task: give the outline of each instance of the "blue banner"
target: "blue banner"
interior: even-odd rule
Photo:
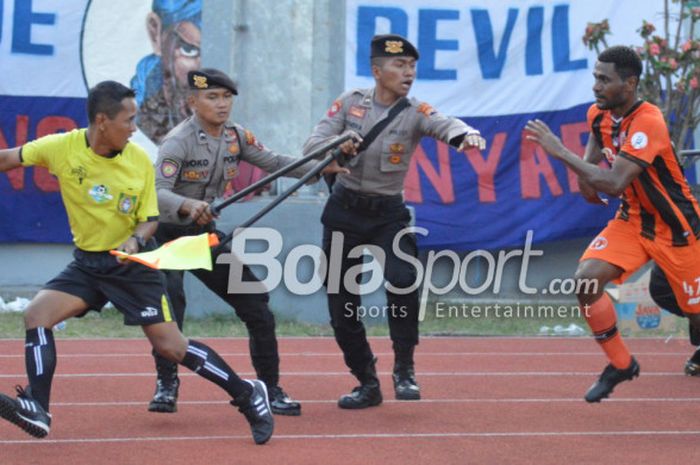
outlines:
[[[618,203],[617,199],[611,199],[608,207],[586,203],[580,195],[575,174],[561,163],[545,154],[540,148],[521,137],[522,128],[529,119],[538,118],[546,122],[562,139],[569,148],[582,155],[588,136],[585,116],[589,103],[567,110],[539,113],[469,118],[469,123],[479,128],[487,140],[487,149],[482,153],[474,149],[466,155],[426,137],[414,155],[406,183],[405,196],[416,212],[417,224],[429,231],[428,237],[419,237],[423,248],[468,250],[479,249],[493,249],[522,245],[527,231],[532,229],[535,243],[595,235],[613,215]]]
[[[418,47],[417,77],[409,95],[443,113],[457,117],[480,130],[487,141],[486,151],[462,154],[426,137],[413,155],[405,186],[405,197],[416,210],[416,225],[428,230],[428,236],[418,236],[421,248],[462,250],[493,249],[522,246],[528,230],[532,230],[535,243],[594,236],[613,215],[618,201],[611,198],[609,207],[587,204],[580,195],[575,174],[521,136],[527,120],[538,117],[550,125],[569,149],[582,156],[588,136],[586,112],[593,99],[593,69],[597,57],[581,43],[587,23],[609,19],[616,44],[641,44],[637,30],[644,20],[656,20],[663,7],[657,0],[583,1],[541,0],[495,1],[473,0],[412,0],[381,2],[346,0],[345,89],[374,87],[369,60],[369,43],[374,34],[395,33],[405,36]]]

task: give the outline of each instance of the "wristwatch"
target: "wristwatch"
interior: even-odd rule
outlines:
[[[133,237],[136,241],[138,246],[138,250],[139,252],[143,250],[144,249],[146,245],[146,241],[143,236],[136,234],[134,234],[130,237]]]

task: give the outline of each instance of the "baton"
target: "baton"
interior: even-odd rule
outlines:
[[[214,216],[218,216],[221,210],[259,188],[273,181],[300,166],[328,151],[336,148],[343,143],[354,137],[350,134],[347,134],[305,156],[265,177],[238,192],[221,203],[210,208]]]
[[[334,161],[337,161],[340,157],[340,149],[335,149],[333,155],[322,161],[310,171],[303,176],[293,185],[289,189],[285,191],[252,217],[240,225],[227,235],[220,239],[220,243],[214,251],[218,251],[232,240],[237,229],[249,227],[278,205],[312,178],[316,176],[327,166]]]

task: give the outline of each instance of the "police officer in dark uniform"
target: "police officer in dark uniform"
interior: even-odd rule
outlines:
[[[420,54],[409,41],[399,35],[382,35],[373,37],[371,45],[371,63],[376,87],[369,89],[354,89],[343,94],[333,103],[326,116],[318,123],[304,147],[304,152],[308,153],[348,132],[358,133],[366,138],[375,124],[388,116],[399,103],[407,106],[394,115],[391,121],[369,144],[348,163],[349,173],[338,175],[322,216],[324,228],[323,245],[326,255],[330,257],[333,237],[343,237],[342,264],[338,280],[337,270],[328,270],[327,286],[330,317],[336,340],[344,355],[345,362],[360,383],[350,394],[341,397],[338,403],[340,408],[357,409],[378,405],[383,401],[375,366],[376,360],[368,343],[363,324],[356,311],[361,301],[356,289],[345,289],[343,277],[348,269],[361,263],[361,259],[349,259],[346,254],[360,244],[370,244],[381,247],[386,255],[384,274],[387,281],[396,288],[397,292],[387,291],[387,316],[395,355],[393,377],[396,399],[420,400],[420,390],[414,375],[414,349],[418,342],[418,297],[417,284],[409,293],[397,291],[416,284],[416,270],[394,253],[392,245],[397,234],[409,225],[410,215],[403,198],[403,184],[412,155],[422,136],[429,136],[449,144],[461,151],[474,147],[484,149],[486,144],[478,131],[459,120],[440,114],[429,105],[406,97],[416,76],[416,63]],[[417,257],[417,247],[414,235],[404,233],[399,242],[401,252]],[[353,141],[349,141],[340,147],[345,154],[354,155],[358,147]]]
[[[207,68],[189,72],[188,80],[191,91],[188,100],[194,114],[172,129],[163,140],[156,163],[156,185],[161,216],[156,238],[161,244],[185,235],[195,235],[206,231],[215,232],[214,216],[209,204],[224,193],[227,185],[238,174],[238,164],[242,159],[271,173],[294,162],[296,158],[278,154],[264,147],[251,132],[237,124],[227,124],[237,90],[233,81],[221,71]],[[247,327],[250,339],[250,353],[258,378],[266,383],[273,413],[285,415],[300,415],[301,408],[299,403],[290,399],[279,385],[279,359],[274,317],[268,306],[269,297],[266,292],[244,294],[228,292],[229,265],[215,263],[220,251],[212,257],[215,264],[212,271],[191,270],[192,274],[232,307]],[[176,365],[156,355],[157,383],[155,395],[149,406],[150,411],[175,412],[179,383]],[[168,271],[168,289],[178,324],[182,328],[185,308],[182,271]],[[289,176],[300,177],[311,169],[317,162],[312,162],[290,172]],[[243,266],[243,281],[259,282],[248,266]],[[327,172],[347,171],[334,164],[327,168]]]

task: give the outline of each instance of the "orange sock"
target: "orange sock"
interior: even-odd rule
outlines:
[[[616,368],[621,369],[625,369],[629,367],[631,363],[631,355],[616,327],[616,313],[612,302],[609,296],[605,292],[601,297],[586,309],[584,307],[584,316],[596,339],[606,354],[612,365]]]

